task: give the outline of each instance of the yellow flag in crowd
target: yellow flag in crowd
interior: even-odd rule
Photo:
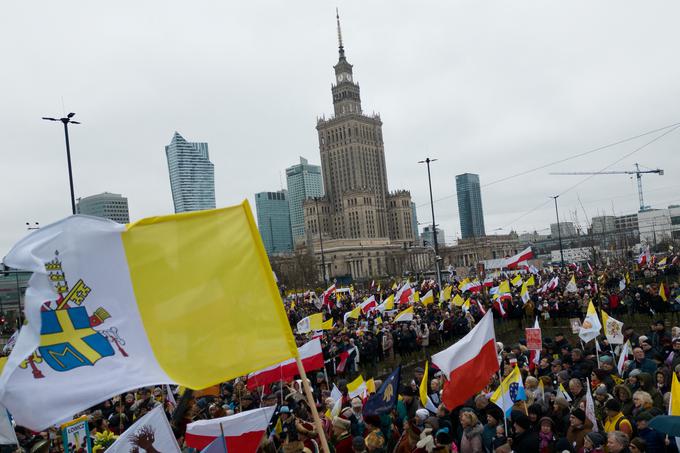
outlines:
[[[366,383],[364,380],[362,375],[359,375],[355,380],[347,384],[348,396],[351,398],[361,395],[367,388]]]
[[[331,330],[333,327],[333,318],[329,318],[328,320],[323,322],[321,325],[321,330]]]
[[[460,294],[456,294],[453,299],[453,304],[458,307],[462,306],[464,303],[464,301]]]
[[[390,295],[383,303],[385,308],[385,310],[393,310],[394,308],[394,295]]]
[[[372,378],[367,381],[366,382],[366,390],[368,394],[371,394],[376,392],[376,388],[374,379]]]
[[[529,286],[535,286],[535,282],[534,277],[532,274],[526,281],[526,285]]]
[[[506,280],[505,280],[501,282],[498,288],[497,294],[502,294],[509,293],[511,292],[509,282]]]
[[[295,299],[294,301],[293,299],[290,305],[290,310],[294,310],[296,305],[295,303]]]
[[[666,288],[664,284],[662,283],[661,282],[659,289],[659,295],[664,302],[666,302],[668,301],[668,297]]]
[[[672,372],[671,400],[669,407],[669,415],[678,416],[680,415],[680,381],[678,381],[677,374]]]
[[[466,278],[460,282],[458,286],[458,288],[461,292],[463,289],[463,288],[471,281],[467,278]]]
[[[417,290],[413,292],[413,298],[414,302],[418,302],[420,301],[420,297],[419,290],[418,292]]]
[[[442,301],[447,301],[451,299],[452,290],[452,286],[451,285],[447,285],[442,293],[441,298]]]
[[[426,306],[433,303],[434,301],[433,290],[429,290],[423,297],[421,300],[421,303],[425,306]]]
[[[511,280],[511,284],[516,287],[517,286],[519,286],[522,282],[522,278],[520,274],[518,274]]]
[[[426,360],[423,377],[420,384],[419,391],[420,400],[424,408],[427,404],[428,396],[428,363]]]

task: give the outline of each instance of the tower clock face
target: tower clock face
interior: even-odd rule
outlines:
[[[347,73],[340,73],[342,74],[338,74],[337,78],[338,82],[341,82],[346,81],[351,82],[352,76],[351,78],[351,74]]]

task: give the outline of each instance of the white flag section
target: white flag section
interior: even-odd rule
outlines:
[[[599,334],[602,327],[596,311],[591,300],[588,307],[586,316],[583,322],[579,332],[579,337],[586,343],[596,338]]]
[[[0,444],[4,445],[13,444],[18,444],[18,442],[14,428],[10,419],[9,414],[5,408],[0,405]]]
[[[275,406],[270,406],[252,410],[221,418],[197,421],[187,425],[185,440],[188,447],[200,450],[205,448],[224,433],[228,453],[254,453],[257,449],[275,410]]]
[[[131,451],[157,452],[168,453],[181,451],[177,443],[162,406],[158,406],[136,422],[117,439],[110,447],[105,450],[109,453],[127,453]]]
[[[602,310],[601,312],[605,336],[610,344],[623,344],[624,340],[623,329],[623,323],[607,315],[607,313]]]
[[[591,421],[593,426],[592,431],[598,432],[597,420],[595,416],[594,402],[592,396],[590,388],[591,388],[589,379],[587,379],[586,408],[585,412],[587,419]]]

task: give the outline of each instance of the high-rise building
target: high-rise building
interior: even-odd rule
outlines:
[[[484,218],[483,213],[479,175],[468,173],[455,176],[456,182],[457,197],[462,239],[466,239],[472,237],[480,237],[485,236]]]
[[[203,142],[188,142],[176,131],[170,143],[165,148],[168,164],[171,187],[175,213],[208,209],[215,209],[214,165],[209,161],[208,144]]]
[[[414,236],[410,195],[408,191],[389,192],[388,187],[381,119],[378,114],[367,115],[363,112],[360,96],[360,88],[353,78],[353,67],[346,59],[338,17],[339,60],[334,67],[336,81],[332,88],[334,111],[333,117],[317,119],[317,127],[325,196],[319,204],[321,213],[328,212],[328,218],[322,220],[322,226],[327,225],[329,230],[322,233],[333,239],[383,239],[404,244],[414,241]],[[311,203],[305,203],[305,222],[312,225],[314,231],[316,223],[316,207]]]
[[[591,224],[592,234],[599,235],[613,233],[616,231],[616,216],[603,215],[601,216],[594,216],[591,220]]]
[[[320,166],[309,164],[306,158],[300,157],[300,163],[292,166],[286,169],[288,196],[288,200],[290,211],[290,218],[293,240],[294,242],[304,240],[305,236],[303,203],[307,198],[323,197],[323,184]]]
[[[274,254],[291,251],[293,248],[293,241],[291,231],[291,226],[289,204],[286,191],[282,190],[275,192],[263,192],[255,194],[256,207],[258,226],[265,248],[268,254]]]
[[[421,238],[425,246],[432,247],[434,246],[434,238],[432,232],[432,226],[425,226],[421,234]],[[443,230],[439,228],[436,228],[436,234],[437,242],[439,247],[445,247],[445,234]]]
[[[418,225],[417,212],[417,208],[415,202],[411,202],[412,216],[412,229],[414,233],[414,239],[417,241],[419,238]]]
[[[551,232],[551,236],[554,238],[558,238],[559,235],[563,238],[573,237],[576,236],[576,231],[575,226],[573,222],[560,222],[558,231],[558,224],[553,222],[550,226]]]
[[[105,192],[103,193],[77,199],[76,212],[82,214],[105,218],[112,220],[119,223],[125,224],[129,223],[129,219],[128,202],[127,198],[119,194]]]

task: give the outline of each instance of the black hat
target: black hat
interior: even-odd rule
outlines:
[[[605,409],[617,412],[621,412],[621,405],[619,401],[613,398],[608,400],[605,403]]]
[[[530,422],[529,418],[523,413],[519,412],[512,415],[512,422],[516,424],[525,430],[528,430],[530,427]]]
[[[586,418],[586,414],[585,413],[582,409],[578,408],[575,408],[571,413],[571,415],[580,420],[583,422],[585,422]]]
[[[635,417],[635,421],[646,421],[648,422],[653,418],[652,414],[648,411],[642,411]]]
[[[601,433],[592,431],[585,435],[587,436],[593,445],[594,448],[602,447],[606,442],[605,438]]]
[[[404,396],[417,396],[417,392],[410,386],[406,386],[401,393]]]

